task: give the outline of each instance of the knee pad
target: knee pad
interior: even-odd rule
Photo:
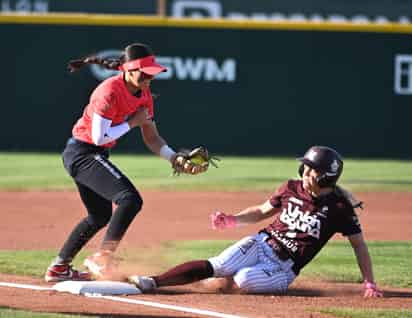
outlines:
[[[128,192],[121,194],[114,202],[119,206],[126,208],[130,211],[133,211],[136,215],[141,209],[143,204],[143,200],[138,192]]]

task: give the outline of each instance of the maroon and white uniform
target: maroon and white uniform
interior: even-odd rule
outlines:
[[[220,277],[233,275],[235,281],[240,288],[252,292],[281,292],[285,291],[301,270],[322,248],[335,233],[340,233],[345,236],[361,233],[359,222],[353,208],[345,198],[333,192],[317,198],[313,197],[303,189],[301,180],[289,180],[280,187],[269,200],[273,207],[280,210],[274,217],[274,221],[256,235],[245,238],[231,246],[216,257],[209,259],[214,269],[215,276]]]

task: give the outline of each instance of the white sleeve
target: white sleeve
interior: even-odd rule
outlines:
[[[112,121],[103,117],[96,113],[93,113],[91,134],[94,144],[100,146],[115,140],[129,131],[130,127],[127,122],[117,125],[112,127],[111,125]]]

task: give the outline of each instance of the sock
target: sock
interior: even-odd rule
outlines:
[[[214,276],[213,275],[213,268],[209,261],[205,260],[199,260],[195,261],[192,261],[179,265],[160,275],[151,277],[155,280],[157,287],[178,285],[186,284],[194,282]]]

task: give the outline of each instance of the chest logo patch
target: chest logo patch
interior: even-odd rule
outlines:
[[[284,208],[280,216],[280,221],[288,225],[289,232],[287,236],[291,237],[295,236],[298,231],[305,233],[317,239],[320,237],[321,223],[319,219],[317,219],[317,215],[310,215],[310,211],[305,212],[301,211],[299,206],[293,205],[292,202],[288,202],[288,207]],[[291,234],[294,232],[295,234]]]

